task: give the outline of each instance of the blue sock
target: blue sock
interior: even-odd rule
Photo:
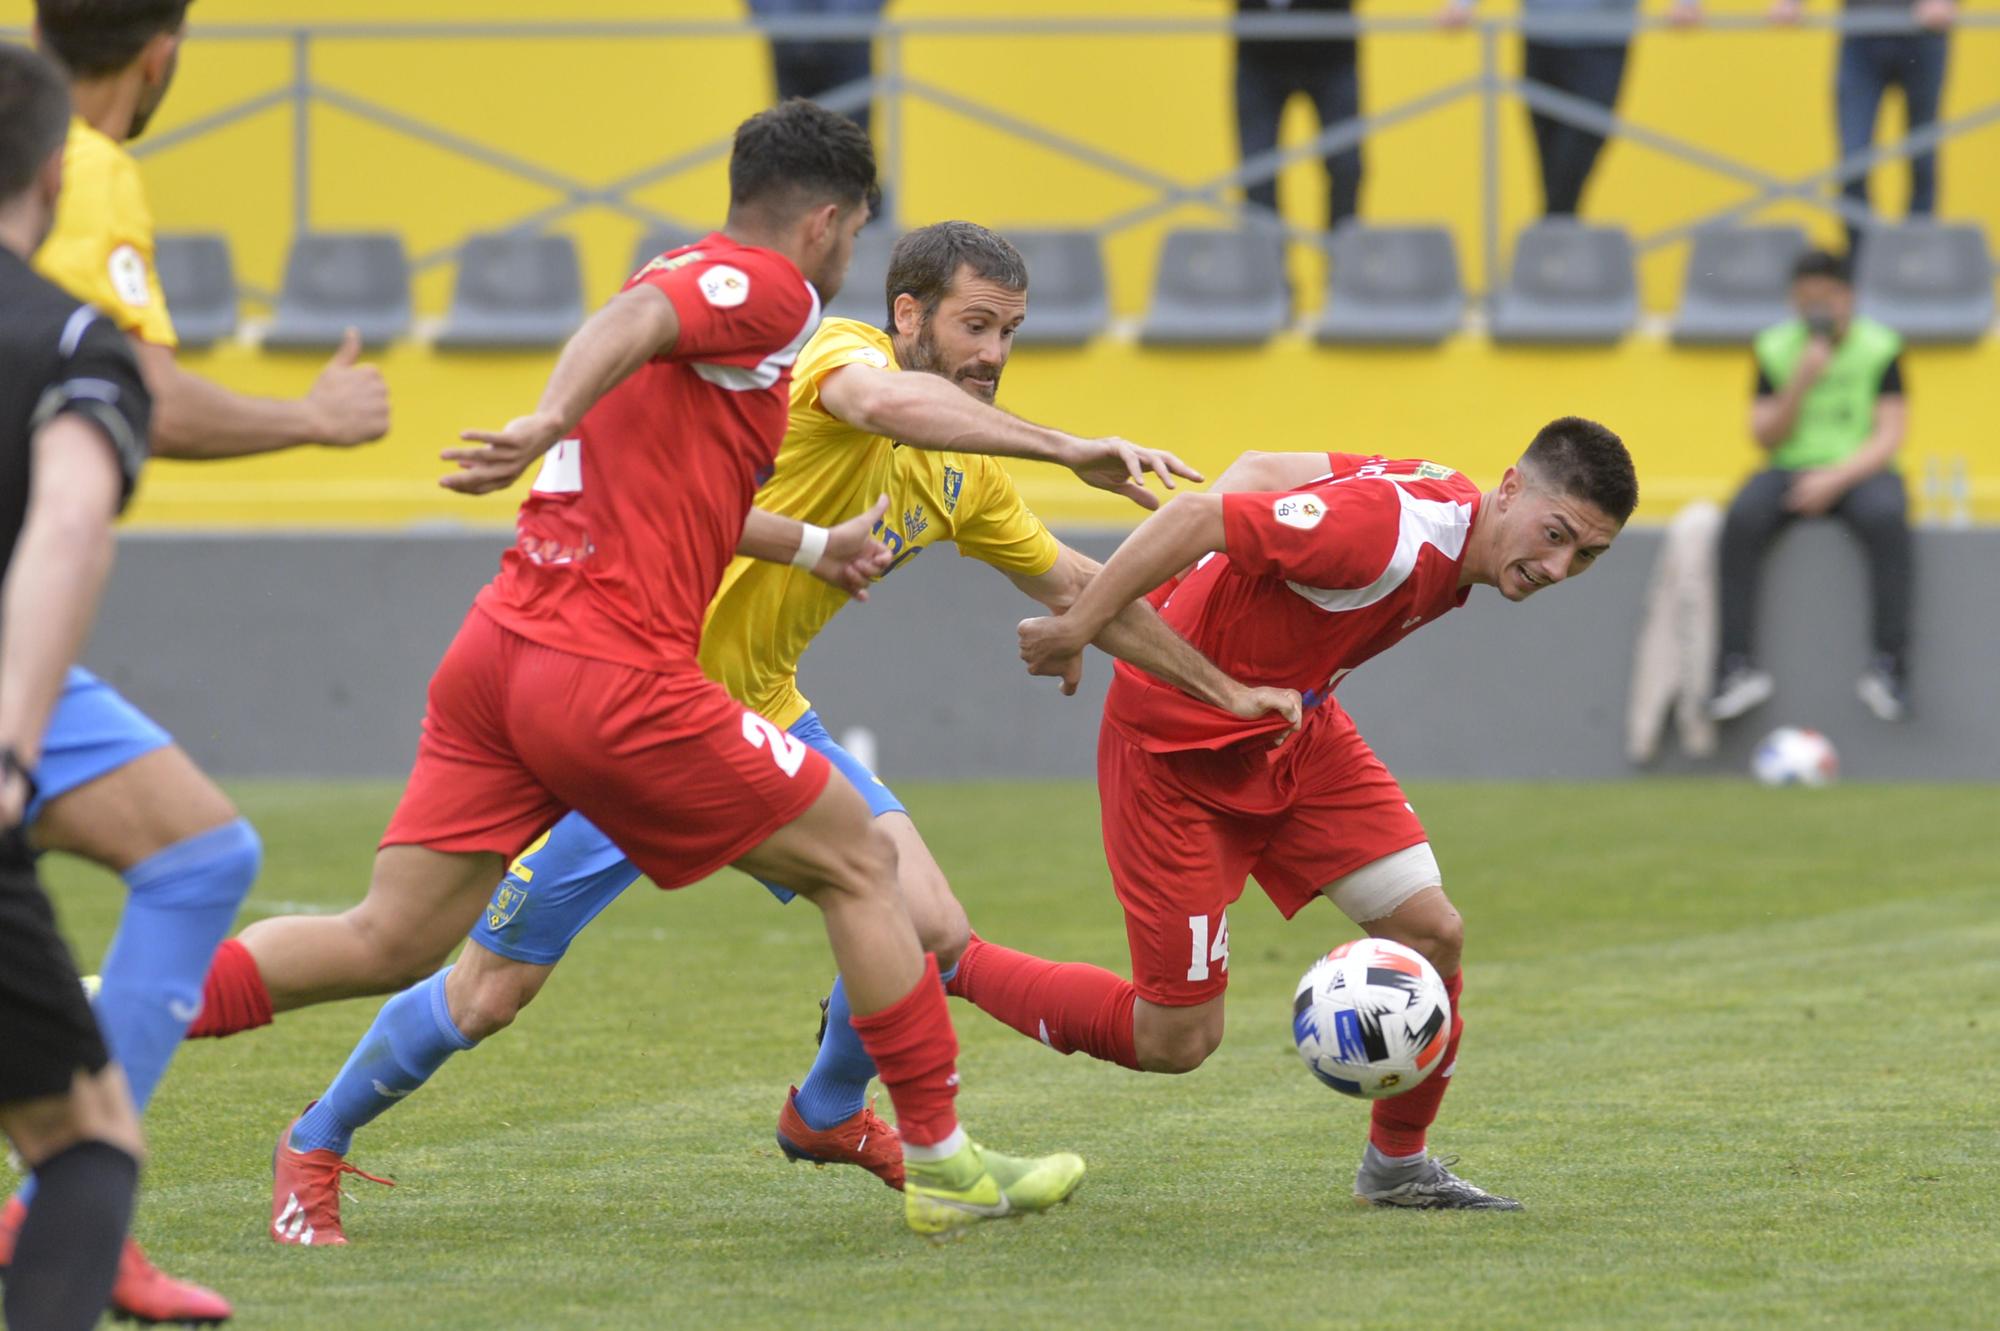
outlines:
[[[445,985],[450,966],[398,994],[386,1003],[328,1089],[291,1129],[291,1146],[298,1151],[325,1149],[344,1155],[350,1149],[353,1133],[425,1083],[451,1055],[475,1046],[454,1025],[446,1004]]]
[[[845,994],[844,981],[837,978],[830,996],[825,1034],[816,1059],[795,1097],[796,1108],[809,1127],[821,1132],[853,1116],[865,1106],[867,1086],[877,1070],[851,1023],[852,1014]],[[955,965],[939,975],[947,984],[958,969]]]
[[[240,819],[165,848],[125,872],[128,900],[101,970],[102,985],[93,1006],[110,1055],[123,1068],[136,1107],[143,1112],[199,1007],[208,967],[256,878],[261,861],[261,842],[247,821]],[[31,1176],[18,1193],[25,1204],[32,1201],[35,1187]]]

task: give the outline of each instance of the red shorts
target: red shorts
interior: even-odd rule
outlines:
[[[1252,874],[1288,920],[1334,881],[1372,862],[1428,840],[1398,783],[1364,741],[1343,709],[1330,701],[1313,712],[1301,732],[1276,751],[1260,739],[1222,751],[1146,752],[1108,723],[1101,726],[1098,763],[1103,839],[1115,891],[1125,912],[1134,986],[1147,1001],[1166,1006],[1193,1006],[1218,997],[1226,990],[1228,957],[1226,908],[1239,898]]]
[[[733,699],[691,662],[683,672],[648,671],[556,650],[515,634],[474,608],[432,677],[419,749],[409,783],[380,844],[413,844],[444,852],[494,852],[511,859],[570,809],[583,813],[663,890],[689,884],[734,861],[804,812],[819,797],[832,769],[821,755]]]

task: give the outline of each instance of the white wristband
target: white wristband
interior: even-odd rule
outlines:
[[[793,566],[806,571],[813,570],[824,556],[829,540],[828,528],[807,523],[802,525],[802,529],[799,546],[791,560]]]

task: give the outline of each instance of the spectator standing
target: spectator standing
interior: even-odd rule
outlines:
[[[1276,148],[1283,109],[1293,96],[1302,94],[1312,100],[1322,131],[1357,116],[1360,110],[1357,44],[1351,37],[1280,40],[1238,38],[1235,49],[1235,94],[1240,158],[1245,161]],[[1358,145],[1323,157],[1329,183],[1328,230],[1357,214],[1363,155]],[[1237,0],[1238,15],[1281,13],[1350,14],[1353,0]],[[1278,205],[1275,177],[1245,187],[1247,201],[1275,213]]]
[[[770,42],[778,102],[799,96],[812,101],[848,83],[873,77],[872,42],[866,39],[821,39],[807,40],[775,38]],[[855,18],[879,18],[887,0],[750,0],[749,8],[756,19],[803,17]],[[870,128],[871,108],[867,102],[845,113],[866,131]]]
[[[1846,33],[1840,42],[1835,83],[1836,118],[1842,160],[1866,150],[1873,143],[1881,101],[1891,85],[1902,90],[1909,133],[1913,134],[1937,121],[1946,69],[1950,28],[1957,18],[1957,0],[1845,0],[1848,15],[1906,15],[1918,30],[1898,33]],[[1928,217],[1935,212],[1937,185],[1935,150],[1912,155],[1909,214]],[[1802,13],[1802,0],[1777,0],[1770,13],[1774,22],[1795,23]],[[1846,182],[1842,192],[1859,205],[1870,207],[1866,172]],[[1855,252],[1861,241],[1861,229],[1849,221],[1850,254]]]
[[[1638,0],[1523,0],[1525,78],[1613,111],[1621,88],[1630,42],[1630,32],[1562,31],[1561,24],[1574,20],[1620,20],[1628,23],[1637,16]],[[1541,173],[1546,216],[1571,217],[1579,211],[1584,189],[1604,142],[1603,135],[1531,108],[1530,120]],[[1470,18],[1476,0],[1451,0],[1439,19],[1447,27],[1463,26]],[[1700,22],[1699,0],[1675,0],[1669,18],[1683,26]]]
[[[1906,665],[1913,570],[1913,547],[1904,482],[1893,464],[1906,427],[1906,395],[1897,333],[1856,313],[1848,261],[1821,250],[1802,255],[1793,271],[1792,296],[1797,316],[1762,332],[1755,342],[1756,385],[1750,428],[1757,442],[1768,454],[1767,465],[1749,479],[1728,507],[1720,554],[1721,633],[1717,685],[1708,710],[1717,721],[1739,717],[1767,700],[1775,690],[1773,677],[1754,663],[1753,634],[1762,561],[1770,541],[1797,519],[1835,515],[1853,531],[1865,548],[1871,576],[1873,658],[1857,685],[1863,704],[1884,721],[1901,720],[1906,708]]]

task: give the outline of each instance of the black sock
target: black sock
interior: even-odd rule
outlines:
[[[132,1212],[139,1165],[131,1155],[107,1143],[95,1140],[78,1143],[43,1162],[35,1171],[37,1194],[18,1235],[12,1263],[6,1274],[4,1302],[5,1325],[13,1331],[86,1331],[96,1325],[107,1304]]]

